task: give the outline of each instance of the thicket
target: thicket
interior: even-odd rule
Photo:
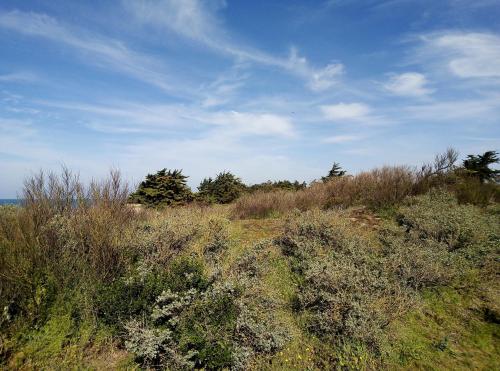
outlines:
[[[250,186],[247,186],[247,192],[251,193],[265,191],[267,192],[277,190],[295,191],[305,189],[307,186],[306,182],[300,182],[296,180],[294,181],[283,180],[279,181],[269,181],[262,183],[254,184]]]
[[[198,187],[198,193],[192,193],[186,182],[187,177],[179,170],[162,169],[155,174],[148,174],[135,192],[130,195],[129,202],[152,206],[170,206],[183,205],[193,201],[208,203],[228,204],[238,200],[235,210],[235,217],[262,217],[286,213],[296,208],[300,210],[310,209],[315,207],[326,208],[337,206],[365,205],[373,209],[387,208],[399,203],[407,196],[422,194],[433,188],[445,187],[455,192],[460,202],[485,206],[493,200],[497,202],[500,198],[498,183],[499,171],[489,167],[500,160],[496,151],[488,151],[481,155],[469,155],[460,166],[456,165],[459,153],[450,147],[444,153],[436,155],[433,162],[423,164],[420,168],[404,166],[386,166],[351,176],[335,162],[326,176],[321,177],[321,181],[313,181],[309,186],[304,182],[283,180],[274,182],[270,181],[249,186],[245,185],[242,180],[230,172],[221,172],[214,179],[205,177]],[[283,191],[299,191],[292,195],[286,195]]]
[[[127,204],[128,190],[117,172],[113,172],[108,180],[85,187],[74,174],[65,169],[61,175],[40,173],[26,181],[24,207],[8,207],[0,209],[0,304],[3,310],[0,322],[1,333],[0,362],[14,362],[10,358],[14,352],[23,349],[50,327],[56,331],[55,317],[68,322],[68,342],[87,335],[91,341],[99,333],[104,332],[115,342],[132,353],[138,363],[146,367],[184,369],[195,367],[213,369],[228,368],[241,369],[257,355],[271,355],[282,347],[288,336],[258,302],[246,295],[245,280],[234,277],[231,281],[221,276],[218,266],[229,246],[227,224],[222,217],[197,209],[173,209],[160,214],[146,209],[138,213]],[[29,356],[45,357],[46,362],[57,352],[39,350]],[[46,367],[45,363],[38,363],[36,367]]]
[[[277,244],[289,259],[298,284],[293,304],[300,317],[306,330],[340,349],[347,345],[354,346],[360,345],[383,358],[383,350],[388,341],[385,330],[393,321],[401,319],[419,304],[422,290],[458,284],[462,287],[467,284],[465,277],[475,269],[499,258],[498,240],[500,236],[500,225],[498,217],[485,214],[475,206],[459,205],[452,194],[442,191],[433,191],[428,194],[409,199],[404,206],[398,209],[399,226],[383,226],[375,235],[355,226],[339,211],[309,211],[290,216],[282,235],[275,240]],[[486,279],[495,280],[495,273],[491,273]],[[493,272],[499,272],[497,265]]]
[[[257,192],[237,200],[233,209],[197,207],[134,210],[128,203],[129,189],[115,170],[105,181],[84,185],[76,175],[65,169],[59,174],[36,174],[25,182],[22,207],[0,207],[0,304],[3,309],[0,321],[0,364],[8,368],[24,367],[49,368],[65,348],[73,352],[78,342],[85,350],[103,336],[118,347],[127,350],[141,367],[176,369],[202,368],[211,369],[231,368],[242,369],[266,365],[297,336],[316,338],[339,354],[345,349],[364,349],[381,363],[388,345],[387,328],[418,307],[426,290],[443,287],[463,288],[476,282],[495,281],[499,271],[500,222],[497,207],[480,208],[461,198],[495,200],[491,193],[480,193],[498,186],[490,182],[482,182],[474,174],[460,175],[451,165],[454,156],[451,152],[418,171],[405,167],[388,167],[352,176],[343,176],[294,191]],[[279,237],[243,249],[243,237],[234,238],[235,229],[228,217],[269,216],[277,212],[288,215]],[[338,206],[359,205],[377,208],[392,206],[391,220],[371,230],[354,223],[348,210]],[[318,355],[314,367],[327,367],[328,361],[341,368],[341,360]],[[489,318],[498,318],[498,311],[493,306],[484,309]],[[32,361],[37,353],[46,355],[42,364]]]
[[[286,214],[296,209],[303,211],[316,208],[329,209],[338,207],[365,206],[377,211],[383,209],[392,208],[400,204],[407,196],[414,196],[425,193],[432,189],[446,189],[454,194],[460,203],[484,206],[500,200],[500,185],[494,181],[482,182],[479,173],[474,173],[456,165],[458,154],[455,150],[449,149],[442,154],[436,155],[433,162],[424,164],[419,169],[407,166],[387,166],[360,173],[352,176],[344,174],[339,165],[335,164],[327,177],[323,177],[323,182],[313,182],[310,186],[292,193],[272,190],[268,192],[264,191],[244,195],[235,201],[233,209],[233,218],[261,218]],[[489,169],[490,173],[496,171]]]
[[[198,193],[197,195],[199,200],[211,203],[216,203],[225,204],[233,202],[236,199],[244,192],[246,187],[241,180],[241,179],[229,172],[221,172],[214,179],[210,178],[205,178],[198,187]]]

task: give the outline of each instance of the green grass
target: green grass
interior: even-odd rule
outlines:
[[[500,357],[500,327],[498,323],[488,322],[485,318],[481,302],[478,298],[477,291],[462,292],[452,288],[441,288],[435,291],[429,291],[424,294],[424,303],[420,309],[410,314],[403,320],[393,325],[394,344],[390,350],[391,363],[394,367],[408,369],[443,369],[466,370],[473,369],[492,370],[497,368]]]
[[[387,338],[379,350],[370,349],[366,344],[354,343],[345,339],[336,343],[318,339],[305,329],[304,314],[294,309],[293,302],[297,294],[300,276],[292,270],[292,262],[272,240],[283,233],[285,222],[284,218],[229,220],[229,208],[213,207],[203,214],[192,212],[196,222],[204,225],[201,234],[178,253],[177,258],[195,256],[203,261],[204,269],[210,272],[220,268],[223,279],[238,278],[233,271],[245,254],[250,253],[259,270],[259,274],[246,293],[247,297],[268,300],[274,319],[291,336],[285,346],[273,354],[258,354],[248,367],[254,369],[285,370],[362,369],[491,370],[497,369],[500,362],[500,326],[496,312],[499,305],[498,284],[490,273],[498,272],[498,261],[491,260],[489,267],[473,270],[448,286],[427,289],[419,295],[418,305],[403,317],[383,328]],[[85,296],[71,295],[67,292],[63,296],[71,300],[57,299],[48,308],[43,321],[19,322],[12,326],[9,335],[1,334],[2,347],[0,354],[6,358],[0,368],[13,369],[139,369],[132,354],[124,350],[117,335],[84,309]],[[376,244],[379,222],[370,211],[362,208],[339,213],[339,218],[348,218],[347,230]],[[223,218],[227,232],[227,246],[214,258],[203,255],[203,249],[212,237],[206,227],[209,218]],[[393,223],[399,209],[391,207],[379,210],[380,223]],[[176,218],[176,211],[164,211],[153,218]],[[499,215],[496,207],[490,215]],[[255,249],[256,244],[262,244],[263,248]]]

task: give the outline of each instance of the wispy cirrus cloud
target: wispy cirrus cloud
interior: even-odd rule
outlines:
[[[28,83],[40,81],[40,78],[35,74],[30,72],[20,71],[22,72],[17,71],[19,72],[13,72],[5,74],[0,74],[0,82],[5,82],[24,83]]]
[[[344,67],[341,63],[335,62],[330,63],[323,67],[319,68],[311,66],[307,59],[299,54],[296,48],[291,48],[288,58],[277,57],[258,49],[233,41],[217,16],[217,12],[226,4],[222,1],[215,1],[202,2],[198,0],[163,0],[159,1],[141,0],[123,0],[126,9],[141,23],[168,30],[216,52],[239,59],[280,68],[305,80],[308,87],[314,91],[321,91],[332,88],[344,71]]]
[[[458,32],[450,30],[420,36],[421,45],[417,50],[417,56],[420,61],[433,63],[443,66],[452,74],[460,78],[487,78],[500,79],[500,36],[496,34],[483,32]]]
[[[199,106],[176,104],[140,104],[132,102],[122,102],[111,104],[93,104],[74,102],[44,101],[39,100],[35,102],[41,105],[71,111],[78,111],[88,114],[89,128],[99,131],[120,133],[162,131],[177,130],[199,129],[224,128],[225,135],[238,136],[252,135],[263,136],[273,136],[293,138],[296,134],[291,118],[287,116],[268,112],[246,112],[231,110],[209,110]]]
[[[84,32],[61,23],[54,18],[47,15],[33,12],[25,12],[15,10],[7,12],[0,13],[0,27],[25,35],[44,38],[70,47],[80,52],[86,62],[120,72],[176,95],[191,93],[186,89],[181,88],[186,85],[175,84],[165,71],[164,65],[159,61],[149,56],[133,51],[120,41],[110,38]]]
[[[500,95],[492,95],[482,98],[453,100],[441,101],[424,104],[419,104],[406,106],[401,110],[402,114],[402,119],[407,120],[421,120],[446,122],[452,120],[471,120],[471,126],[477,120],[485,121],[487,120],[491,121],[496,119],[500,113]]]

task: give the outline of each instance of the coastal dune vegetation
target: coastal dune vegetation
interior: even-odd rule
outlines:
[[[495,151],[469,156],[458,165],[458,152],[450,149],[422,167],[387,166],[349,176],[336,162],[326,177],[308,184],[297,181],[277,181],[248,186],[230,171],[203,180],[195,193],[190,189],[183,171],[164,169],[149,175],[132,191],[115,169],[106,179],[85,184],[76,174],[65,168],[58,174],[41,172],[25,180],[21,206],[0,206],[0,367],[7,369],[290,369],[301,370],[334,369],[496,369],[500,361],[500,191],[497,171],[490,167],[499,160]]]

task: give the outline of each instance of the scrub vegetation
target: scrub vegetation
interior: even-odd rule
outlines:
[[[457,152],[450,150],[418,169],[402,166],[380,168],[350,176],[335,163],[328,175],[308,185],[295,181],[268,182],[250,187],[228,171],[203,181],[195,194],[188,188],[182,171],[165,169],[147,177],[133,194],[114,170],[106,180],[85,185],[67,168],[57,175],[40,173],[25,181],[22,207],[0,207],[0,369],[284,369],[288,370],[357,369],[495,369],[500,362],[500,217],[498,173],[488,167],[497,160],[495,152],[470,157],[457,167]]]

